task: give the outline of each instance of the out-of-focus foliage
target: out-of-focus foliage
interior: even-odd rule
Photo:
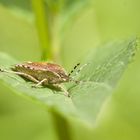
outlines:
[[[55,0],[53,1],[49,0],[45,0],[47,4],[51,10],[52,11],[56,12],[60,12],[61,11],[66,12],[71,9],[77,5],[83,5],[83,6],[87,4],[89,1],[90,0]]]
[[[83,65],[88,64],[85,70],[81,71],[78,76],[78,79],[86,82],[79,84],[74,84],[72,85],[68,83],[68,90],[71,97],[69,98],[64,96],[64,93],[58,92],[55,93],[54,91],[47,88],[37,89],[33,89],[30,84],[22,79],[18,76],[13,77],[11,74],[1,73],[0,78],[5,83],[14,91],[18,94],[26,96],[32,99],[41,102],[45,106],[51,108],[55,109],[61,114],[63,114],[68,117],[74,116],[86,122],[91,123],[92,127],[103,105],[107,98],[111,94],[112,90],[120,78],[120,77],[135,54],[136,50],[136,40],[131,41],[126,41],[121,42],[111,43],[102,48],[99,48],[96,53],[93,51],[88,55],[87,55]],[[19,63],[7,55],[3,54],[0,54],[0,64],[2,69],[6,69],[13,65]]]
[[[63,43],[61,47],[61,57],[63,61],[63,64],[68,71],[80,60],[87,50],[96,44],[118,38],[125,38],[134,35],[140,35],[140,7],[139,9],[140,1],[138,0],[119,0],[115,1],[109,0],[104,1],[100,0],[95,0],[93,6],[81,12],[75,22],[67,31],[63,39]],[[109,101],[104,106],[104,110],[102,111],[98,120],[98,124],[94,130],[90,130],[82,125],[80,122],[74,121],[69,122],[70,131],[72,138],[70,139],[79,140],[85,139],[90,140],[94,139],[101,140],[139,140],[140,136],[139,132],[140,128],[140,93],[140,89],[139,85],[140,81],[140,52],[135,56],[135,60],[129,67],[122,79],[115,93]],[[11,91],[1,85],[0,86],[0,139],[5,140],[17,140],[21,139],[26,140],[44,140],[48,139],[53,140],[57,139],[54,124],[49,113],[44,112],[41,108],[27,100],[27,101],[11,94]],[[27,60],[38,60],[40,57],[39,45],[35,27],[34,25],[33,18],[28,16],[22,16],[22,14],[28,14],[31,10],[30,1],[26,0],[0,0],[1,4],[0,9],[0,51],[6,52],[22,61]],[[29,23],[27,17],[32,18]],[[26,10],[29,12],[21,12]],[[16,8],[12,9],[16,6]]]

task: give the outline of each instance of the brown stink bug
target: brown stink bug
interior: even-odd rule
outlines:
[[[9,71],[0,69],[1,72],[5,72],[12,73],[16,74],[26,79],[35,83],[36,83],[33,87],[43,86],[44,87],[49,87],[49,88],[61,91],[64,91],[65,95],[68,96],[69,96],[68,91],[63,87],[61,83],[70,82],[68,81],[73,81],[77,83],[79,81],[74,80],[72,76],[71,77],[71,73],[73,73],[73,69],[68,75],[64,68],[59,65],[54,63],[42,62],[26,62],[24,63],[15,65],[12,69],[12,71]],[[81,70],[86,64],[79,68],[80,69],[76,72],[76,76]],[[73,68],[75,69],[80,65],[79,63]]]

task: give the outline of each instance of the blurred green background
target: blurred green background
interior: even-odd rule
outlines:
[[[90,48],[111,40],[123,38],[127,38],[136,34],[139,38],[140,32],[140,0],[108,0],[104,1],[98,0],[93,0],[93,5],[79,15],[79,16],[70,28],[66,31],[61,48],[61,55],[62,63],[68,71],[85,55]],[[101,113],[96,126],[94,129],[90,130],[82,126],[75,124],[71,124],[71,134],[73,139],[76,140],[86,139],[91,140],[139,140],[140,138],[140,85],[139,87],[140,79],[140,53],[138,52],[133,63],[128,68],[123,76],[112,97],[108,100]],[[0,140],[57,140],[57,136],[54,127],[50,114],[37,105],[25,99],[12,94],[10,90],[1,85],[0,86]],[[41,56],[38,37],[35,23],[31,8],[31,3],[27,0],[0,0],[0,51],[7,53],[21,61],[25,61],[29,60],[34,61],[38,61]]]

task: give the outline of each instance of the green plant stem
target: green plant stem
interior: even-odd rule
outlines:
[[[45,13],[45,8],[44,1],[42,0],[30,0],[32,1],[32,5],[35,15],[37,28],[41,46],[42,56],[41,55],[43,61],[44,60],[52,60],[53,56],[52,48],[50,40],[50,33],[48,24],[48,20]]]
[[[70,127],[68,121],[56,111],[54,110],[52,110],[51,113],[52,113],[52,117],[56,131],[58,138],[58,140],[72,140],[72,138],[70,132]]]

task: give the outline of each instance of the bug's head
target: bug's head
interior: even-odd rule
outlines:
[[[70,77],[65,73],[61,73],[58,75],[62,78],[61,79],[62,82],[66,82],[70,81]]]

